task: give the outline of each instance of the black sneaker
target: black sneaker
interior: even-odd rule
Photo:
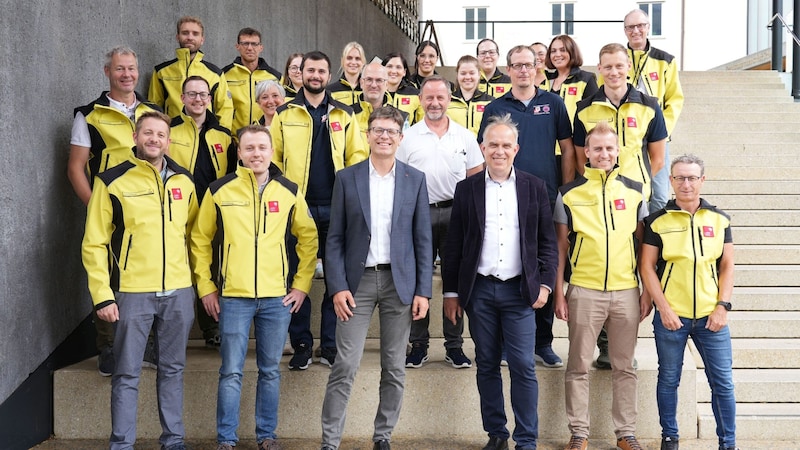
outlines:
[[[471,360],[466,356],[461,348],[453,348],[446,351],[445,361],[450,363],[454,368],[470,368],[472,364]]]
[[[320,363],[326,365],[331,368],[334,363],[337,355],[337,349],[334,347],[324,347],[320,349]]]
[[[99,374],[104,377],[108,377],[112,375],[114,371],[115,367],[115,359],[113,354],[113,350],[111,346],[107,346],[102,348],[99,355],[98,354],[97,365]]]
[[[295,349],[294,354],[290,360],[288,366],[290,370],[306,370],[312,362],[312,349],[306,344],[299,344]]]
[[[142,367],[153,369],[157,369],[157,361],[158,363],[157,355],[157,351],[155,347],[155,343],[152,337],[149,337],[148,339],[143,357]]]
[[[662,438],[661,445],[661,450],[679,450],[679,441],[677,437],[671,437],[667,436]]]
[[[423,344],[415,343],[412,346],[411,352],[407,355],[406,360],[406,368],[420,368],[429,358],[427,352],[427,345]]]

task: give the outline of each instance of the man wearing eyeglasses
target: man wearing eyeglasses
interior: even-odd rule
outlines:
[[[173,118],[171,123],[169,151],[172,158],[180,165],[188,170],[192,175],[198,202],[202,200],[210,183],[233,171],[236,165],[236,149],[232,142],[230,131],[219,124],[218,118],[207,109],[211,100],[209,85],[203,77],[194,75],[187,78],[183,84],[181,98],[183,109],[178,117]],[[218,348],[221,341],[218,324],[206,312],[199,298],[197,298],[197,321],[203,335],[207,348]],[[215,250],[214,268],[217,268],[219,254]],[[215,241],[215,249],[220,244]]]
[[[575,173],[575,151],[572,139],[572,126],[564,103],[560,96],[537,87],[534,81],[536,70],[536,56],[530,47],[518,44],[507,53],[508,69],[512,84],[511,92],[507,93],[486,106],[477,141],[482,142],[484,130],[492,117],[510,114],[511,119],[518,124],[520,149],[514,161],[514,167],[539,177],[545,182],[552,212],[555,203],[559,185],[559,179],[555,153],[555,144],[558,143],[562,151],[562,160],[561,181],[565,184],[573,180]],[[535,359],[547,367],[563,367],[563,361],[552,349],[553,334],[552,329],[554,317],[553,302],[551,297],[547,303],[536,311],[536,338]]]
[[[472,132],[451,120],[446,113],[451,97],[447,81],[439,75],[434,75],[423,80],[419,96],[421,105],[425,113],[423,120],[409,128],[403,141],[400,145],[397,159],[425,173],[430,203],[430,212],[432,225],[433,249],[430,260],[432,265],[438,254],[442,255],[449,225],[456,184],[467,177],[483,170],[483,157]],[[473,365],[462,349],[463,318],[459,316],[453,322],[442,315],[442,324],[446,351],[445,360],[455,368],[467,368]],[[410,339],[412,347],[406,359],[406,367],[419,368],[428,360],[429,330],[430,317],[426,316],[421,320],[412,324]]]
[[[258,30],[247,27],[240,30],[238,34],[236,48],[240,55],[230,64],[222,69],[231,95],[234,110],[233,114],[232,131],[234,135],[240,128],[258,121],[264,115],[257,102],[255,95],[257,82],[268,80],[277,80],[281,79],[281,73],[276,69],[270,66],[260,55],[263,50],[262,36]]]
[[[677,61],[674,56],[662,50],[651,47],[648,37],[650,29],[650,23],[648,15],[640,9],[634,9],[625,16],[624,23],[624,29],[628,42],[628,55],[632,63],[628,71],[628,80],[636,89],[645,94],[655,97],[662,110],[668,134],[671,137],[683,106],[684,98],[679,78]],[[653,173],[652,186],[652,194],[650,202],[650,211],[654,212],[665,205],[669,195],[669,175],[666,168]],[[664,160],[669,161],[669,148],[668,143],[665,148]]]
[[[339,171],[333,187],[330,222],[327,239],[325,275],[328,289],[332,294],[336,318],[336,347],[338,355],[330,373],[322,409],[322,450],[336,450],[339,446],[344,428],[347,404],[364,350],[365,339],[374,310],[378,307],[380,318],[380,398],[374,423],[373,450],[389,450],[392,431],[399,417],[405,382],[405,351],[412,320],[419,320],[426,315],[432,291],[431,230],[425,174],[395,159],[395,154],[402,138],[403,117],[395,107],[385,106],[374,111],[369,120],[368,136],[370,151],[368,160]]]
[[[732,353],[730,329],[727,324],[727,314],[732,308],[730,301],[734,284],[734,247],[729,216],[702,198],[701,191],[705,178],[703,160],[689,153],[672,160],[670,181],[676,197],[663,208],[647,217],[644,222],[644,235],[639,265],[642,280],[655,305],[653,324],[658,360],[657,404],[662,432],[661,450],[679,450],[679,432],[676,418],[678,393],[686,344],[689,336],[702,359],[711,393],[719,449],[734,450],[736,446],[736,404],[732,374]]]
[[[479,66],[481,79],[478,89],[496,98],[503,95],[511,89],[511,80],[509,76],[503,73],[496,67],[499,59],[499,48],[496,42],[489,38],[484,38],[478,44],[476,48],[476,55],[479,62]]]
[[[204,55],[200,48],[204,42],[204,28],[202,22],[198,17],[184,16],[179,19],[176,26],[177,30],[176,39],[179,45],[175,59],[169,60],[155,66],[148,93],[148,98],[159,106],[171,117],[178,117],[183,107],[180,98],[182,91],[182,85],[185,79],[193,75],[199,75],[206,79],[211,87],[211,109],[217,117],[221,125],[229,129],[232,125],[233,106],[225,77],[219,67],[203,59]]]
[[[392,104],[391,99],[387,93],[387,81],[388,75],[386,67],[378,62],[372,62],[363,67],[359,80],[361,91],[359,95],[358,100],[353,106],[365,143],[368,143],[367,131],[369,118],[374,110],[378,109],[383,106]],[[398,109],[404,118],[403,131],[409,127],[408,118],[409,114],[404,111]]]
[[[352,108],[333,99],[325,89],[330,80],[330,58],[319,50],[303,54],[300,67],[303,85],[293,100],[277,108],[271,127],[271,131],[274,150],[273,161],[289,180],[295,182],[304,194],[318,230],[319,254],[325,268],[325,244],[332,210],[331,201],[336,173],[340,170],[365,160],[369,154]],[[292,316],[289,330],[290,342],[295,351],[289,363],[290,370],[306,370],[312,361],[311,302],[306,300],[299,311]],[[336,317],[330,297],[326,290],[321,301],[320,348],[320,362],[331,367],[336,359]],[[290,251],[290,266],[295,267],[297,259]],[[295,246],[289,242],[289,249]]]

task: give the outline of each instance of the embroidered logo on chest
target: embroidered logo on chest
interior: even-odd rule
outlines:
[[[614,202],[614,206],[616,210],[625,210],[626,208],[625,200],[623,199],[615,199]]]
[[[214,149],[216,153],[223,153],[224,150],[221,144],[220,143],[216,143],[215,145],[214,143]]]
[[[268,204],[268,211],[271,213],[275,213],[279,212],[279,202],[277,201],[269,201]]]
[[[656,72],[652,72],[648,74],[650,75],[649,76],[651,80],[652,81],[658,81],[659,79],[658,73]]]
[[[173,201],[174,200],[182,200],[182,196],[181,189],[179,188],[171,188],[171,193]]]
[[[533,115],[549,115],[551,109],[549,104],[545,104],[543,105],[534,105],[533,108],[533,112],[532,110]]]
[[[626,122],[627,127],[632,128],[637,128],[637,121],[635,117],[627,117]]]
[[[331,129],[334,131],[341,131],[342,129],[342,128],[339,122],[331,122]]]
[[[572,86],[574,87],[569,87],[567,91],[568,95],[577,95],[577,87]]]
[[[712,238],[715,236],[714,229],[712,226],[703,226],[702,229],[703,236]]]

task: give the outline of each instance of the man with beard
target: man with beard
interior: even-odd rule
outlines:
[[[331,202],[335,173],[344,168],[365,160],[368,156],[367,149],[352,108],[332,99],[325,89],[330,80],[330,58],[322,52],[313,51],[305,54],[301,62],[303,85],[294,99],[278,108],[273,119],[271,130],[274,150],[273,161],[289,180],[297,184],[304,195],[318,230],[320,257],[324,260],[324,251],[330,218]],[[289,364],[291,370],[305,370],[312,361],[313,337],[310,328],[311,302],[303,302],[302,309],[292,316],[289,328],[290,341],[295,353]],[[320,362],[329,366],[333,365],[336,355],[335,331],[336,318],[330,296],[325,292],[321,306],[322,312],[320,344]],[[290,250],[290,281],[297,263],[297,257]],[[290,237],[287,248],[292,249],[295,245]]]

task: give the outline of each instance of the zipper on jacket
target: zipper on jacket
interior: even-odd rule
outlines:
[[[267,205],[263,204],[263,216],[262,233],[266,235],[267,229],[266,225],[267,221],[267,216],[268,212],[267,209]]]
[[[105,162],[103,170],[104,171],[108,169],[109,162],[110,156],[108,153],[106,153],[105,158]]]
[[[669,265],[669,269],[667,273],[667,275],[664,281],[664,286],[663,284],[662,292],[666,294],[667,287],[670,280],[672,270],[674,267],[674,263],[670,263]]]
[[[716,268],[713,262],[709,264],[711,271],[711,277],[714,282],[717,289],[719,292],[719,287],[718,278],[716,272]]]
[[[643,184],[646,184],[644,180],[648,180],[648,176],[647,178],[646,176],[642,159],[641,154],[637,154],[637,162],[642,176]],[[649,182],[652,183],[652,180]],[[652,193],[651,191],[651,195],[652,197]]]
[[[575,257],[573,262],[573,266],[576,267],[578,262],[579,256],[584,238],[582,236],[578,244],[578,248],[575,254]]]
[[[172,212],[172,205],[173,201],[171,193],[167,193],[168,202],[169,220],[171,222],[173,221]]]
[[[224,294],[226,285],[227,277],[227,272],[229,265],[229,259],[231,247],[231,244],[228,244],[225,254],[225,258],[223,261],[224,265],[224,269],[222,273],[222,289],[221,291],[223,296]]]
[[[607,175],[605,179],[601,178],[601,192],[602,197],[600,205],[601,210],[603,210],[603,214],[605,238],[605,253],[606,261],[604,273],[603,290],[605,293],[607,290],[610,256],[610,251],[608,223],[608,218],[605,213],[604,206],[606,202],[606,184],[608,180]],[[609,200],[609,216],[611,213],[611,203]],[[613,217],[612,219],[612,225],[613,223]]]
[[[130,235],[128,242],[127,248],[126,249],[125,260],[123,268],[123,271],[127,270],[127,263],[129,259],[130,252],[132,243],[132,235]]]
[[[697,230],[698,234],[698,238],[700,251],[701,256],[704,256],[703,241],[703,235],[701,227],[698,227]]]
[[[690,223],[689,232],[692,239],[693,265],[692,290],[692,304],[693,306],[692,319],[696,321],[697,315],[697,266],[698,262],[697,255],[696,244],[693,232],[691,231],[694,227],[694,215],[690,215]]]
[[[609,206],[609,215],[611,222],[611,227],[614,232],[615,230],[614,211],[613,203],[610,200],[608,204]]]
[[[216,153],[216,151],[212,150],[209,152],[212,154],[217,171],[218,172],[221,170],[220,165],[220,163]]]

